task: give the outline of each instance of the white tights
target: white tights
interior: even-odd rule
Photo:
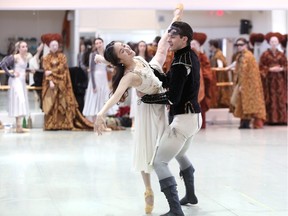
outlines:
[[[202,121],[201,113],[190,113],[188,114],[183,114],[174,116],[172,123],[166,129],[160,141],[158,149],[153,163],[155,171],[157,175],[159,180],[160,180],[173,176],[169,169],[168,164],[174,157],[178,162],[182,171],[192,165],[185,153],[188,150],[189,146],[197,132],[201,129]]]

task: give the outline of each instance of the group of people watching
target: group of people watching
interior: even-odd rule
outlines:
[[[241,119],[239,128],[248,129],[252,120],[253,128],[263,128],[264,123],[271,125],[287,125],[287,58],[284,52],[279,51],[280,41],[283,43],[285,37],[278,33],[271,33],[271,32],[262,37],[262,41],[266,39],[270,46],[265,52],[261,54],[259,62],[257,62],[255,57],[249,48],[249,41],[244,38],[237,38],[235,45],[237,48],[237,52],[235,56],[235,61],[228,68],[234,67],[235,83],[231,99],[233,115]],[[287,43],[287,34],[286,36],[286,45]]]
[[[236,51],[232,59],[233,63],[228,66],[226,57],[222,53],[218,40],[209,40],[209,58],[203,50],[203,45],[206,41],[207,34],[195,31],[190,46],[197,54],[200,61],[200,86],[198,98],[200,104],[203,121],[202,128],[206,127],[205,113],[211,108],[228,108],[237,117],[241,119],[239,128],[249,128],[252,121],[254,128],[262,128],[264,124],[275,125],[287,124],[287,59],[284,53],[279,51],[280,43],[284,48],[287,43],[287,36],[271,32],[265,35],[251,33],[249,41],[244,38],[238,38],[235,43]],[[25,71],[34,72],[42,66],[44,71],[44,81],[47,77],[47,82],[43,81],[42,100],[42,108],[45,113],[45,119],[44,130],[50,130],[81,128],[86,125],[83,129],[91,129],[97,113],[108,99],[112,89],[111,80],[115,69],[109,64],[94,62],[95,54],[103,56],[105,48],[103,38],[94,38],[94,43],[90,40],[81,40],[77,66],[84,71],[88,81],[88,86],[85,92],[84,104],[79,108],[71,90],[71,85],[66,56],[60,52],[61,36],[57,34],[45,34],[41,39],[49,48],[51,52],[40,61],[39,57],[44,45],[39,46],[38,50],[34,57],[28,52],[27,42],[19,41],[16,45],[15,55],[8,56],[2,60],[1,67],[9,77],[9,84],[11,89],[9,93],[9,116],[16,117],[16,131],[22,132],[21,123],[21,118],[29,114],[29,109],[27,95],[25,88]],[[155,54],[161,37],[157,36],[151,44],[141,41],[137,43],[128,43],[135,52],[149,62]],[[265,40],[271,45],[261,56],[258,63],[253,54],[253,46]],[[137,98],[135,87],[130,90],[130,117],[134,126],[134,115]],[[169,50],[162,68],[165,73],[169,70],[174,53]],[[114,115],[119,107],[116,105],[109,110],[108,115]],[[83,115],[88,121],[82,119],[79,124],[76,119],[78,114]],[[69,96],[64,101],[68,104],[63,105],[63,101],[56,102],[56,98],[64,98]],[[56,119],[67,119],[57,126]],[[23,91],[20,91],[19,84],[14,84],[21,80]],[[228,85],[217,86],[217,82],[226,82]],[[53,100],[56,107],[47,107]],[[65,97],[60,96],[60,91],[65,91]],[[48,114],[50,109],[53,110],[53,117],[48,117],[52,112]],[[14,68],[14,73],[9,72],[8,68]],[[226,73],[232,69],[234,73]],[[18,76],[20,79],[12,79]],[[78,107],[75,111],[72,107]],[[64,112],[66,117],[61,116]],[[234,82],[233,87],[230,82]],[[72,95],[66,94],[68,91]],[[14,100],[20,98],[18,102]],[[70,112],[69,108],[74,110]]]
[[[199,94],[199,98],[203,120],[202,128],[205,127],[205,112],[210,108],[229,108],[235,117],[240,118],[240,129],[249,129],[252,122],[253,128],[263,128],[263,124],[272,125],[287,125],[287,58],[285,52],[278,50],[287,45],[287,35],[283,35],[271,32],[265,35],[261,34],[251,34],[249,41],[244,38],[238,38],[234,44],[236,51],[233,57],[231,65],[227,65],[227,60],[220,49],[218,40],[209,40],[209,47],[210,54],[209,59],[201,49],[207,37],[205,33],[195,32],[191,44],[191,48],[196,50],[200,59],[202,81],[200,87]],[[270,47],[261,55],[258,63],[253,53],[252,45],[256,46],[255,42],[263,42],[265,39]],[[204,89],[204,97],[201,93],[201,88]],[[224,85],[217,86],[217,81]],[[235,83],[231,86],[231,81]],[[226,73],[232,70],[232,73]],[[255,39],[254,35],[258,36]]]
[[[287,59],[284,53],[278,50],[280,43],[285,42],[285,36],[278,33],[258,34],[251,34],[249,41],[244,38],[240,38],[235,42],[236,52],[233,58],[234,62],[228,67],[227,60],[223,54],[219,46],[219,40],[209,40],[209,45],[210,57],[206,55],[202,48],[207,38],[206,33],[194,32],[191,48],[196,52],[200,60],[201,70],[200,86],[198,99],[201,105],[201,110],[203,121],[202,128],[206,127],[205,113],[211,108],[229,108],[233,115],[241,119],[239,128],[250,128],[250,122],[253,121],[253,128],[262,128],[264,123],[272,125],[276,125],[287,124],[287,76]],[[111,82],[114,70],[109,64],[100,63],[96,64],[94,60],[96,54],[104,56],[104,42],[102,38],[96,38],[93,45],[90,40],[82,40],[80,46],[80,51],[78,55],[78,66],[82,69],[89,80],[85,95],[84,106],[79,111],[89,120],[87,128],[91,129],[97,113],[108,99],[111,91]],[[24,72],[19,78],[22,82],[22,87],[25,87],[25,71],[33,72],[41,66],[50,70],[52,66],[47,63],[48,56],[41,62],[39,57],[44,45],[39,46],[38,50],[34,57],[28,52],[27,42],[21,41],[15,45],[16,49],[13,62],[11,55],[2,60],[1,65],[2,69],[12,67],[17,68],[14,74],[6,73],[9,77],[17,76],[20,71]],[[25,105],[20,105],[20,102],[12,102],[16,98],[12,88],[9,94],[9,116],[16,116],[16,131],[21,132],[23,131],[21,127],[22,117],[28,115],[29,106],[27,100],[27,92],[23,90],[22,98],[26,98],[26,100],[20,99],[21,102],[25,101]],[[142,40],[137,43],[129,43],[136,54],[148,61],[154,56],[159,41],[162,37],[157,36],[151,45]],[[43,82],[43,88],[42,95],[48,95],[48,102],[57,98],[57,94],[52,95],[49,90],[53,88],[51,83],[58,82],[57,89],[61,89],[59,84],[63,84],[65,88],[70,89],[71,82],[67,81],[62,83],[58,80],[66,80],[68,67],[66,57],[64,62],[59,63],[62,67],[58,74],[57,82],[49,81],[49,89],[47,83]],[[51,53],[48,62],[63,59],[60,54],[59,49],[59,43],[61,43],[61,36],[57,34],[46,34],[46,38],[52,35],[57,38],[47,40],[43,35],[42,42],[50,48],[50,52],[56,54],[55,59],[51,59]],[[261,56],[258,63],[253,55],[253,45],[263,42],[266,39],[270,46]],[[134,111],[137,104],[137,98],[135,88],[132,88],[130,94],[130,117],[134,123]],[[72,129],[73,127],[65,125],[66,123],[56,126],[48,127],[49,118],[45,115],[45,124],[44,129],[49,130],[68,129]],[[168,51],[166,59],[162,68],[164,72],[168,72],[174,52]],[[22,63],[30,66],[24,70],[19,69],[19,59],[24,61]],[[217,86],[217,82],[227,82],[234,81],[234,85]],[[116,104],[107,114],[114,115],[117,111],[118,107]],[[43,111],[47,113],[47,100],[44,96],[43,100],[44,104]],[[9,79],[9,84],[11,87],[15,86],[13,79]],[[13,109],[18,109],[18,107],[26,107],[23,111],[13,111]],[[227,71],[233,69],[233,79]],[[56,40],[58,48],[51,42]],[[49,72],[45,72],[45,77],[49,76]],[[60,75],[62,70],[67,72]],[[69,90],[71,97],[74,93]],[[72,106],[65,106],[62,110],[67,108]],[[235,92],[232,95],[233,87]],[[52,90],[55,94],[56,89]],[[70,98],[66,101],[72,101]],[[74,105],[77,106],[76,100]],[[72,114],[73,118],[76,114]],[[253,73],[249,71],[256,71]],[[66,82],[70,83],[68,86]]]

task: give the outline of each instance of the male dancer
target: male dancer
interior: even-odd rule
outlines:
[[[141,100],[145,103],[154,103],[169,104],[171,108],[169,112],[171,123],[164,133],[162,137],[153,163],[155,171],[158,177],[161,189],[169,203],[170,211],[162,216],[184,216],[181,206],[190,203],[195,205],[198,201],[194,191],[194,169],[191,163],[185,154],[194,136],[200,130],[202,122],[200,106],[197,101],[200,82],[200,66],[198,58],[194,51],[191,50],[190,45],[193,35],[193,31],[189,24],[179,21],[175,21],[170,27],[168,41],[171,50],[175,52],[173,61],[170,70],[167,75],[154,71],[155,74],[162,82],[163,87],[169,89],[167,92],[160,94],[143,96]],[[186,196],[180,201],[179,201],[175,178],[170,171],[168,165],[169,161],[175,157],[180,166],[180,172],[183,176],[186,189]]]

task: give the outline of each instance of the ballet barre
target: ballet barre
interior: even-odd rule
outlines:
[[[233,75],[233,71],[231,70],[232,69],[228,70],[224,68],[211,67],[211,70],[216,72],[219,73],[228,73],[228,77],[230,72],[231,79]],[[220,82],[216,81],[216,86],[219,87],[232,86],[235,84],[231,81]]]
[[[29,85],[26,86],[28,90],[42,90],[42,87],[40,86],[27,86]],[[10,88],[10,86],[8,85],[0,85],[0,90],[9,90]]]

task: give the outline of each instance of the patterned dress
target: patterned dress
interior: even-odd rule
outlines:
[[[215,97],[212,102],[212,107],[217,108],[226,108],[230,106],[230,99],[232,91],[232,87],[230,86],[225,86],[217,87],[215,82],[215,84],[213,87],[213,91],[215,95]],[[210,63],[212,68],[217,68],[219,67],[217,61],[217,60],[221,60],[223,63],[223,67],[227,67],[227,62],[225,57],[220,49],[217,49],[214,54],[210,60]],[[230,81],[229,74],[225,71],[214,71],[213,69],[213,76],[215,77],[215,81],[218,82],[228,82]]]
[[[212,73],[209,60],[205,53],[199,52],[195,50],[194,50],[196,53],[199,59],[200,63],[200,84],[198,96],[198,102],[200,103],[201,109],[201,113],[203,121],[201,129],[202,128],[206,128],[206,115],[205,113],[210,109],[212,100],[215,96],[215,87],[213,86],[216,86],[215,80]]]
[[[58,52],[56,53],[50,53],[44,57],[43,62],[43,67],[45,71],[52,71],[52,74],[44,77],[42,85],[43,88],[42,91],[43,109],[45,113],[44,122],[44,130],[93,130],[93,124],[83,117],[81,113],[78,108],[78,105],[73,92],[71,80],[68,67],[66,58],[63,53]],[[49,85],[50,80],[54,82],[55,88],[51,89]]]
[[[233,111],[234,116],[243,119],[247,119],[256,118],[264,120],[266,119],[266,111],[264,102],[264,98],[262,85],[259,68],[255,58],[252,53],[248,50],[244,50],[236,56],[236,61],[235,74],[237,77],[236,84],[240,85],[241,91]]]
[[[107,75],[107,64],[101,63],[95,63],[94,60],[96,53],[92,53],[90,56],[89,64],[90,70],[89,74],[90,76],[87,89],[86,90],[85,97],[85,101],[83,111],[83,115],[87,117],[92,119],[91,117],[98,115],[97,114],[101,109],[109,98],[109,95],[111,91],[109,88],[108,80]],[[108,115],[112,115],[116,113],[119,106],[115,105],[108,111]],[[94,88],[96,88],[96,92],[94,92]]]
[[[267,117],[267,124],[287,124],[287,60],[284,54],[278,50],[274,53],[269,49],[263,53],[260,58],[260,63],[259,63],[263,86],[266,107]],[[279,72],[269,72],[269,68],[278,65],[284,69]]]

